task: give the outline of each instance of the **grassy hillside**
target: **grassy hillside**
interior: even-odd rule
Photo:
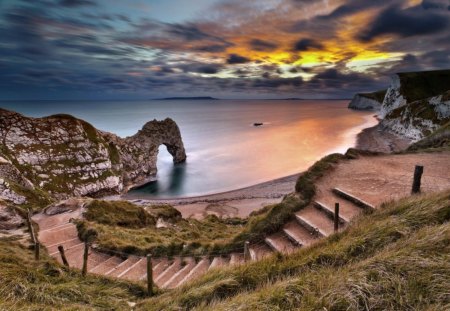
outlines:
[[[401,81],[401,92],[408,102],[412,102],[441,94],[450,89],[450,70],[438,70],[434,71],[398,73]]]
[[[450,149],[450,121],[449,121],[438,129],[426,137],[419,141],[409,146],[408,151],[418,151],[422,150],[429,151],[435,150]]]
[[[79,272],[72,270],[66,270],[42,253],[43,259],[38,264],[34,259],[33,252],[17,242],[0,237],[0,310],[125,310],[129,309],[128,302],[135,302],[144,296],[144,288],[136,284],[88,275],[86,278],[82,278]]]
[[[442,193],[408,198],[385,205],[374,213],[362,216],[346,231],[333,235],[309,248],[300,250],[289,256],[276,255],[261,261],[223,270],[212,271],[198,280],[185,286],[144,301],[137,306],[139,310],[285,310],[293,309],[306,310],[441,310],[450,308],[450,213],[450,191]]]

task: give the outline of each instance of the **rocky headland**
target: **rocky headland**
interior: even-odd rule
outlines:
[[[361,93],[355,94],[355,95],[349,105],[348,108],[358,110],[377,110],[381,109],[381,106],[383,102],[386,92],[386,90],[376,91],[378,92],[368,93]]]
[[[364,130],[358,137],[358,148],[387,152],[398,151],[404,149],[410,144],[420,140],[435,132],[450,122],[450,70],[434,71],[399,73],[392,76],[392,82],[379,106],[372,104],[381,122],[373,128]],[[361,94],[357,94],[350,104],[348,108],[359,109],[364,109],[369,106],[380,92],[371,93],[372,100],[361,97]]]
[[[27,201],[27,194],[40,192],[51,197],[60,199],[72,196],[96,196],[122,193],[130,188],[142,185],[155,178],[157,170],[156,163],[159,145],[165,144],[175,163],[185,162],[186,155],[179,128],[171,118],[160,121],[154,120],[146,123],[140,131],[131,137],[121,138],[113,134],[98,130],[88,123],[69,115],[56,115],[40,118],[30,118],[8,110],[0,109],[0,198],[20,205]]]

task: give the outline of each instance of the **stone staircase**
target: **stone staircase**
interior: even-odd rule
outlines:
[[[337,188],[321,191],[310,205],[297,212],[290,221],[286,223],[280,231],[265,237],[263,241],[249,245],[249,256],[251,261],[259,260],[275,252],[287,254],[291,253],[300,247],[307,247],[322,237],[330,236],[334,231],[334,202],[340,202],[339,230],[344,229],[352,218],[359,214],[366,208],[374,208],[370,204],[352,195],[347,191]],[[221,256],[197,258],[192,257],[152,258],[153,276],[154,282],[158,287],[170,289],[175,288],[204,274],[209,270],[231,265],[238,265],[244,263],[245,259],[243,253],[232,253],[227,256]],[[78,238],[76,226],[69,220],[82,217],[82,209],[49,216],[44,214],[36,214],[32,219],[40,226],[38,237],[42,245],[46,247],[50,255],[61,262],[58,246],[63,245],[70,266],[78,269],[82,268],[83,261],[84,243]],[[125,257],[103,253],[91,248],[89,252],[88,267],[88,272],[105,276],[133,281],[142,281],[146,279],[147,258],[130,255]]]

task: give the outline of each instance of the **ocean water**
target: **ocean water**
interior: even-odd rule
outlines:
[[[189,101],[148,100],[144,101],[79,101],[57,102],[50,101],[28,102],[0,102],[0,107],[17,111],[28,116],[37,117],[58,113],[67,113],[86,120],[99,129],[115,133],[122,137],[133,135],[149,120],[169,117],[175,120],[179,126],[187,153],[187,163],[174,166],[170,155],[164,145],[159,148],[157,181],[132,191],[133,197],[185,197],[232,190],[304,171],[317,160],[330,152],[344,152],[355,144],[357,134],[364,128],[375,125],[376,121],[370,112],[360,112],[347,109],[348,101],[334,100],[211,100]],[[253,122],[264,122],[263,126],[257,127],[253,126]]]

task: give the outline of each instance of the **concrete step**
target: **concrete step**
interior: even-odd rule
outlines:
[[[171,265],[166,268],[155,280],[154,278],[154,282],[157,286],[161,287],[175,274],[182,268],[181,263],[181,258],[177,257],[173,260],[173,261]]]
[[[128,269],[134,265],[134,264],[140,260],[140,258],[135,256],[129,256],[128,258],[115,267],[109,271],[108,271],[104,274],[111,277],[117,277],[123,273],[124,271],[128,271]]]
[[[334,215],[334,209],[335,203],[339,203],[339,214],[343,219],[348,221],[360,214],[364,210],[350,201],[338,196],[330,189],[330,190],[322,192],[314,198],[315,200],[322,203],[328,207],[332,210]]]
[[[289,222],[283,227],[283,230],[286,235],[293,243],[298,245],[299,246],[307,246],[312,244],[317,238],[309,231],[304,227],[300,225],[298,221],[294,220],[293,220]]]
[[[81,243],[71,247],[66,250],[65,249],[65,254],[70,267],[72,268],[76,268],[81,269],[83,264],[84,244],[85,243]],[[61,262],[60,256],[57,256],[57,260]]]
[[[124,261],[122,258],[115,256],[111,256],[110,258],[106,260],[102,263],[95,267],[90,270],[91,273],[93,273],[101,275],[105,275],[106,273],[122,263]]]
[[[129,280],[139,280],[141,276],[147,272],[147,258],[143,257],[132,266],[128,268],[129,269],[124,271],[117,277]]]
[[[294,244],[285,236],[283,232],[277,232],[277,233],[270,235],[265,238],[265,241],[274,251],[279,252],[285,254],[292,253],[295,249],[296,248]]]
[[[252,261],[254,261],[262,259],[272,254],[272,250],[268,245],[264,243],[259,243],[261,244],[253,244],[249,246],[250,257]]]
[[[243,263],[244,263],[244,258],[243,254],[239,253],[231,253],[230,255],[230,259],[229,264],[232,265],[239,265]]]
[[[326,214],[310,205],[295,214],[297,221],[304,226],[304,227],[314,234],[316,231],[319,236],[328,236],[334,232],[334,224],[332,220],[326,216]]]
[[[111,256],[107,254],[96,251],[92,249],[91,249],[88,254],[89,254],[88,259],[88,267],[87,265],[88,272],[91,272],[91,270],[100,265],[104,262],[111,258]]]
[[[64,226],[55,230],[55,231],[50,230],[43,232],[39,232],[38,237],[39,241],[44,245],[52,245],[61,244],[62,242],[70,240],[78,237],[78,232],[75,225],[71,224],[68,226]]]
[[[176,287],[180,286],[185,283],[189,281],[199,277],[205,273],[207,272],[211,262],[208,258],[202,258],[197,264],[180,282],[176,285]]]
[[[333,190],[332,188],[333,193],[342,198],[349,201],[362,208],[371,210],[375,209],[375,206],[359,198],[352,194],[351,194],[347,191],[338,188],[334,188]]]
[[[162,259],[158,259],[158,263],[155,262],[154,266],[153,267],[153,278],[154,280],[159,277],[159,276],[170,264],[169,260],[166,258],[160,258]],[[144,280],[146,279],[146,274],[145,274],[140,278]]]
[[[171,289],[176,287],[180,281],[182,281],[197,264],[194,258],[192,257],[182,258],[182,268],[178,271],[169,279],[162,285],[162,288],[167,288]]]
[[[59,253],[58,246],[61,245],[63,246],[65,251],[83,242],[77,238],[75,238],[73,239],[68,241],[64,241],[60,244],[57,244],[50,247],[47,247],[47,252],[53,257],[60,257]]]
[[[215,268],[219,268],[225,266],[227,266],[229,263],[229,259],[225,257],[219,256],[215,257],[214,257],[208,270],[214,269]]]
[[[314,201],[313,203],[314,207],[318,209],[324,213],[329,218],[334,222],[335,213],[335,209],[333,205],[333,208],[332,208],[325,204],[319,201]],[[342,217],[341,208],[339,211],[339,227],[343,226],[350,221],[348,219],[343,216]]]

